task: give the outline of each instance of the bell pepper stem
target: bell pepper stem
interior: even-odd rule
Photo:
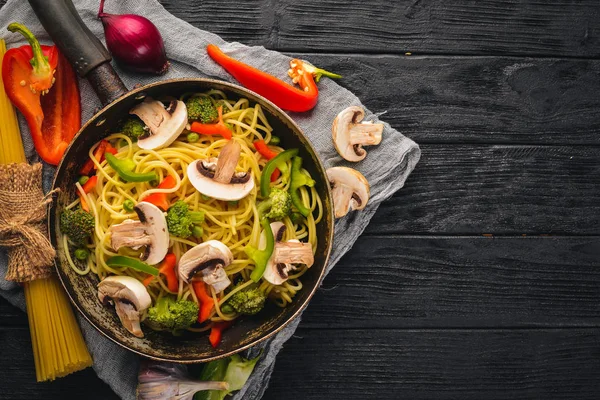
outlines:
[[[338,79],[342,78],[342,75],[336,74],[331,72],[324,69],[318,68],[306,62],[304,62],[304,70],[309,73],[313,75],[316,83],[317,82],[318,83],[323,76],[330,77],[328,78],[334,79]]]
[[[330,77],[328,78],[334,79],[338,79],[342,78],[342,76],[325,70],[324,69],[316,68],[315,79],[316,82],[318,83],[322,77],[323,76]]]
[[[52,70],[46,57],[44,56],[39,42],[32,32],[22,24],[12,22],[14,23],[9,24],[7,29],[11,32],[15,33],[16,32],[21,33],[28,41],[32,49],[33,57],[30,61],[34,74],[38,77],[47,77],[52,74]]]

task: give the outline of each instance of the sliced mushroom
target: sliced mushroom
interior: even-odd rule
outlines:
[[[152,204],[147,202],[141,202],[136,205],[134,209],[139,217],[139,221],[126,220],[121,224],[110,226],[111,238],[111,246],[116,252],[122,247],[129,247],[136,250],[146,245],[145,251],[139,258],[151,265],[157,264],[162,261],[168,252],[169,240],[169,235],[166,220],[164,214],[159,208]]]
[[[135,278],[127,276],[111,276],[106,278],[98,284],[98,296],[103,305],[108,305],[110,301],[114,304],[116,312],[123,326],[131,333],[135,336],[140,338],[145,337],[140,326],[140,313],[151,306],[151,298],[143,284]]]
[[[148,133],[140,137],[137,143],[140,148],[145,149],[157,149],[165,147],[171,144],[182,133],[188,122],[188,115],[186,106],[184,102],[176,100],[172,100],[166,110],[162,102],[154,100],[151,98],[146,98],[143,102],[135,106],[129,113],[136,115],[144,122],[148,129]]]
[[[251,172],[235,172],[236,167],[241,153],[241,146],[233,140],[230,140],[228,144],[224,146],[218,158],[213,158],[206,160],[197,160],[189,164],[187,171],[188,177],[193,186],[201,193],[212,198],[228,201],[234,201],[242,199],[250,193],[254,187],[254,181]]]
[[[286,228],[284,224],[278,221],[270,224],[275,240],[275,245],[273,253],[267,264],[263,277],[267,281],[275,285],[280,285],[289,278],[289,272],[297,269],[296,264],[305,264],[310,268],[314,263],[314,256],[312,247],[310,243],[304,243],[294,239],[284,242],[282,240]],[[266,244],[266,234],[262,231],[259,245],[262,249]]]
[[[334,145],[339,154],[346,160],[356,162],[363,160],[367,154],[366,150],[361,146],[379,145],[382,139],[383,124],[370,121],[361,122],[364,117],[364,110],[360,107],[356,106],[352,106],[345,109],[338,114],[334,120],[332,127],[332,134]]]
[[[293,239],[286,242],[278,243],[275,247],[273,254],[274,261],[277,263],[294,264],[305,264],[309,267],[313,265],[314,261],[314,256],[312,246],[313,245]]]
[[[369,199],[370,193],[370,187],[366,178],[359,172],[351,168],[343,167],[334,167],[327,170],[328,178],[331,186],[335,213],[335,218],[340,218],[344,216],[351,210],[360,210],[364,209]]]
[[[179,278],[188,284],[196,273],[200,273],[204,282],[212,286],[217,293],[221,292],[231,284],[224,269],[227,266],[233,261],[233,256],[229,248],[221,242],[216,240],[210,240],[194,247],[186,252],[179,260],[178,269]]]

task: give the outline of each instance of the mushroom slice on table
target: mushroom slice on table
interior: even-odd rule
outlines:
[[[140,313],[151,306],[151,298],[143,284],[135,278],[127,276],[110,276],[101,281],[98,285],[98,296],[103,305],[108,305],[110,301],[114,304],[116,312],[123,326],[131,333],[135,336],[140,338],[145,337],[140,326]]]
[[[296,264],[305,264],[310,268],[314,263],[314,255],[311,243],[304,243],[294,239],[285,242],[281,242],[286,228],[284,224],[280,221],[269,224],[275,239],[275,245],[274,250],[267,264],[263,277],[267,281],[275,285],[280,285],[289,279],[289,272],[297,269]],[[266,234],[262,231],[259,245],[262,249],[266,244]]]
[[[334,167],[327,170],[328,179],[331,185],[334,208],[336,218],[340,218],[344,216],[351,210],[360,210],[364,209],[369,199],[370,193],[370,187],[366,178],[359,172],[351,168],[343,167]]]
[[[214,240],[209,240],[190,249],[180,258],[178,266],[178,274],[180,279],[187,283],[190,282],[196,273],[200,273],[204,282],[212,286],[217,293],[221,292],[231,284],[231,283],[224,269],[227,266],[233,261],[233,255],[228,247],[220,241]]]
[[[251,172],[235,172],[236,167],[241,154],[241,146],[234,140],[230,140],[228,144],[224,146],[218,158],[213,158],[206,160],[197,160],[189,164],[187,171],[188,178],[193,186],[201,193],[205,195],[216,199],[228,201],[234,201],[242,199],[250,193],[254,187],[254,181]]]
[[[137,143],[140,148],[145,149],[159,149],[170,145],[182,133],[188,122],[188,115],[186,106],[184,102],[176,100],[172,100],[167,108],[159,101],[147,98],[142,102],[130,110],[130,114],[137,115],[145,124],[148,130],[147,134],[143,134],[139,139]]]
[[[109,231],[111,232],[111,246],[116,252],[122,247],[129,247],[136,250],[146,245],[145,251],[140,258],[147,263],[153,265],[157,264],[162,261],[168,252],[169,242],[169,235],[166,220],[163,212],[159,208],[152,204],[147,202],[141,202],[136,205],[134,209],[139,218],[139,221],[127,220],[120,224],[111,226]]]
[[[332,127],[332,136],[334,145],[339,154],[346,160],[356,162],[363,160],[366,157],[367,153],[363,146],[379,145],[382,139],[383,124],[370,121],[361,122],[364,117],[364,110],[360,107],[356,106],[352,106],[345,109],[338,114],[334,120]]]

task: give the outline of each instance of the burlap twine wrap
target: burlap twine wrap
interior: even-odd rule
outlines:
[[[10,281],[23,282],[50,277],[53,267],[55,251],[47,237],[46,217],[47,213],[47,205],[52,202],[51,192],[45,197],[42,188],[42,164],[38,163],[33,165],[22,163],[0,165],[0,246],[7,247],[9,258],[8,268],[5,279]]]

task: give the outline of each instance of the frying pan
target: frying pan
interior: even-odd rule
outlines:
[[[330,189],[323,166],[314,149],[301,130],[283,111],[269,101],[255,93],[234,84],[212,79],[174,79],[151,84],[128,91],[110,64],[111,57],[102,44],[84,24],[70,0],[28,0],[46,30],[80,76],[88,79],[104,106],[76,135],[58,167],[54,181],[54,188],[60,188],[60,192],[49,214],[49,230],[52,242],[57,250],[56,268],[61,282],[78,311],[101,333],[124,348],[153,359],[189,363],[209,361],[239,352],[267,339],[291,322],[306,306],[322,280],[331,249],[333,236],[333,215]],[[76,197],[74,182],[79,178],[77,173],[86,161],[90,147],[114,130],[118,121],[128,114],[129,110],[146,97],[161,98],[168,96],[178,97],[184,93],[204,91],[218,88],[232,98],[244,97],[262,106],[269,121],[280,138],[284,148],[299,148],[305,167],[316,181],[316,187],[324,207],[324,217],[317,226],[318,245],[314,264],[302,278],[304,287],[296,296],[292,304],[285,308],[269,305],[256,316],[242,318],[224,333],[220,347],[213,349],[205,334],[191,334],[178,337],[145,328],[145,338],[136,338],[124,329],[112,308],[101,305],[97,297],[98,278],[93,273],[80,277],[68,266],[57,221],[64,207]]]

